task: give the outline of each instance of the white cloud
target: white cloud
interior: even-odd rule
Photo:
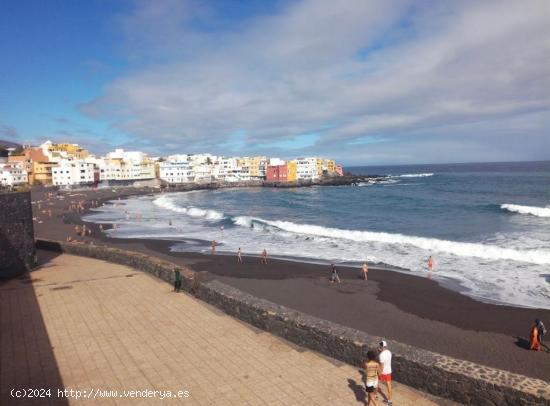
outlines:
[[[361,0],[341,2],[308,0],[288,3],[274,14],[219,24],[220,17],[215,11],[193,3],[138,2],[134,13],[118,19],[127,40],[125,50],[132,59],[140,59],[139,68],[109,84],[102,97],[83,106],[83,111],[110,122],[130,134],[162,146],[169,143],[192,149],[210,149],[216,152],[216,145],[228,141],[235,131],[246,131],[248,150],[253,152],[258,144],[269,145],[275,140],[288,139],[323,128],[317,147],[321,153],[332,154],[349,142],[371,136],[401,140],[417,137],[419,149],[428,139],[435,144],[459,145],[456,133],[447,128],[459,124],[465,132],[475,129],[478,123],[490,123],[494,134],[509,118],[550,111],[550,7],[547,1],[506,1],[426,3],[399,1],[386,2]],[[502,137],[529,136],[536,144],[549,129],[547,121],[534,128],[532,123],[512,134],[502,130]],[[464,154],[471,154],[472,148],[484,145],[483,140],[467,137]],[[391,141],[372,149],[380,151],[379,158],[388,155],[395,146]],[[217,29],[213,31],[203,28],[209,24]],[[501,156],[508,156],[513,151],[504,151]]]

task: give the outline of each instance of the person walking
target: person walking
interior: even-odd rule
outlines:
[[[181,288],[181,275],[180,270],[176,268],[175,270],[174,268],[174,290],[175,292],[179,292]]]
[[[368,280],[368,266],[366,261],[365,261],[362,267],[361,273],[362,277],[364,280]]]
[[[241,248],[239,246],[237,253],[237,259],[238,263],[242,264],[243,263],[242,254]]]
[[[429,256],[427,263],[429,272],[432,272],[433,268],[433,260],[432,256]]]
[[[375,351],[369,350],[367,353],[367,359],[364,364],[365,382],[365,390],[368,397],[367,402],[367,406],[371,406],[371,402],[375,406],[379,406],[376,400],[375,391],[377,390],[378,386],[379,377],[381,373],[381,366],[377,359]]]
[[[381,366],[382,372],[380,376],[380,381],[384,383],[387,389],[387,394],[386,398],[384,402],[391,406],[392,404],[392,370],[391,366],[392,354],[388,348],[387,344],[388,343],[384,340],[379,343],[379,359]],[[378,392],[382,393],[379,386]]]
[[[265,248],[264,248],[261,254],[261,263],[267,265],[267,252]]]

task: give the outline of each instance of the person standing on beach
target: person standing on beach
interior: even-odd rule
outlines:
[[[242,264],[243,263],[242,254],[241,248],[239,246],[237,253],[237,259],[238,263]]]
[[[214,254],[215,254],[216,246],[217,244],[215,240],[213,240],[211,244],[211,253]]]
[[[331,283],[335,282],[340,283],[341,281],[338,274],[336,267],[334,264],[331,264],[331,276],[330,281]]]
[[[181,288],[181,275],[180,270],[176,268],[174,271],[174,290],[175,292],[179,292]]]
[[[539,320],[537,319],[531,328],[530,337],[530,345],[529,349],[532,350],[536,351],[540,351],[539,332],[538,325],[537,321],[538,323]]]
[[[381,364],[377,361],[375,351],[369,350],[367,353],[367,360],[364,364],[365,388],[368,397],[367,401],[367,405],[371,405],[371,402],[374,406],[378,406],[375,395],[375,392],[378,387],[379,376],[381,373]]]
[[[364,280],[368,280],[368,266],[366,261],[365,261],[362,267],[361,273]]]
[[[547,331],[543,323],[540,319],[536,319],[535,322],[537,326],[538,334],[538,340],[540,344],[541,345],[542,345],[543,339]]]
[[[387,396],[384,402],[391,406],[392,404],[392,388],[391,384],[392,378],[392,370],[391,366],[392,354],[387,347],[387,342],[383,340],[379,344],[379,360],[381,365],[382,371],[380,378],[381,382],[385,383],[387,390]],[[379,393],[382,393],[379,386]]]
[[[261,263],[267,265],[267,252],[265,248],[264,248],[261,254]]]
[[[432,256],[429,256],[427,263],[429,272],[432,272],[433,266],[433,261]]]

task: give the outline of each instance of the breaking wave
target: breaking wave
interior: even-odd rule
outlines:
[[[443,252],[463,257],[474,257],[492,260],[509,260],[539,264],[550,264],[550,251],[538,250],[520,250],[477,243],[467,243],[398,234],[330,228],[315,225],[299,224],[287,221],[272,221],[246,216],[239,216],[231,219],[235,225],[260,230],[280,230],[288,232],[316,237],[324,237],[361,242],[370,242],[403,245],[409,245],[433,252]]]
[[[224,214],[215,210],[207,210],[195,207],[183,207],[179,206],[172,201],[168,196],[161,196],[152,202],[159,207],[179,213],[185,214],[194,217],[202,217],[212,221],[221,220],[225,218]]]
[[[546,207],[525,206],[512,204],[501,204],[501,209],[516,213],[523,214],[531,215],[539,217],[550,217],[550,208]]]
[[[426,177],[430,177],[434,175],[434,173],[415,173],[411,174],[408,174],[396,175],[392,177],[405,178],[409,178]]]

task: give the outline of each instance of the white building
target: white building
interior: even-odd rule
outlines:
[[[316,180],[319,176],[317,169],[317,158],[313,158],[298,158],[295,160],[296,164],[296,180]]]
[[[116,159],[121,160],[127,162],[133,162],[138,163],[142,162],[146,158],[146,154],[140,151],[124,151],[124,149],[115,149],[115,151],[107,153],[106,156],[107,159],[115,160]]]
[[[169,183],[188,183],[193,182],[195,178],[193,169],[190,166],[187,160],[175,160],[171,161],[161,162],[158,164],[159,168],[159,178]]]
[[[95,162],[99,169],[100,175],[100,180],[146,180],[155,178],[155,164],[148,158],[146,154],[140,151],[125,151],[122,149],[115,149],[115,151],[107,153],[106,158],[100,158]]]
[[[26,170],[23,164],[19,163],[2,163],[0,166],[0,185],[5,186],[12,186],[24,184],[28,184],[28,175]]]
[[[214,165],[208,164],[202,164],[200,165],[196,165],[192,166],[192,170],[194,173],[194,183],[207,183],[212,181],[213,175],[213,171]]]
[[[238,162],[238,158],[232,157],[219,157],[214,166],[212,172],[213,177],[222,181],[237,181],[235,174],[235,172],[239,170]]]
[[[278,166],[285,165],[286,163],[286,161],[279,158],[270,158],[269,161],[269,165],[272,166]]]
[[[81,160],[72,161],[68,160],[61,160],[58,165],[52,168],[52,185],[63,186],[85,184],[90,184],[94,183],[95,164]]]
[[[208,165],[213,165],[217,160],[218,162],[218,157],[211,154],[196,154],[192,155],[188,155],[188,160],[191,166]]]

